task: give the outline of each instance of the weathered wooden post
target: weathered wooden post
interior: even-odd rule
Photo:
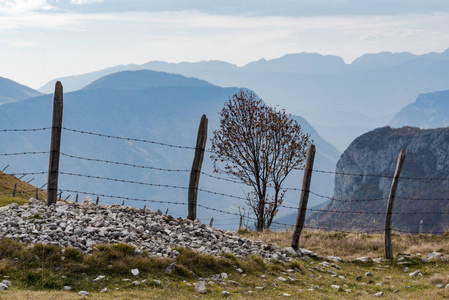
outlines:
[[[294,232],[292,238],[291,246],[294,250],[298,250],[299,246],[299,240],[301,232],[303,228],[305,219],[309,194],[313,168],[315,154],[316,152],[315,145],[312,144],[307,151],[306,156],[306,162],[304,170],[302,189],[300,199],[298,212]]]
[[[78,193],[76,194],[76,198],[75,202],[78,203]]]
[[[62,201],[62,191],[60,191],[59,196],[59,201]]]
[[[423,224],[423,220],[420,220],[419,230],[419,234],[422,234]]]
[[[122,201],[122,206],[126,205],[125,204],[125,200]]]
[[[14,187],[13,193],[12,197],[15,197],[17,189],[17,184],[15,184]]]
[[[213,226],[214,218],[212,217],[210,221],[210,227],[212,227]]]
[[[239,227],[239,232],[242,228],[243,224],[243,216],[240,216]]]
[[[98,205],[99,201],[99,196],[97,196],[96,201],[96,205]]]
[[[61,138],[62,127],[63,107],[63,87],[60,81],[56,81],[53,106],[52,126],[49,165],[47,188],[48,197],[47,198],[47,205],[49,206],[57,202],[58,181],[59,169],[60,150]]]
[[[205,114],[201,119],[198,131],[195,153],[190,176],[188,196],[188,219],[192,221],[196,219],[197,197],[198,193],[198,187],[204,155],[207,138],[207,134],[208,120]]]
[[[393,254],[391,240],[392,214],[394,204],[395,196],[400,176],[405,159],[405,155],[401,149],[398,158],[395,172],[391,186],[388,201],[385,224],[385,253],[387,259],[393,259]]]
[[[167,208],[165,214],[166,215],[168,215],[169,208]]]
[[[36,200],[39,200],[38,189],[37,187],[36,190]]]

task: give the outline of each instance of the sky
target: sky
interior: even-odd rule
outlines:
[[[156,60],[171,62],[214,60],[222,60],[241,66],[255,60],[277,58],[289,53],[314,52],[341,56],[347,64],[365,53],[375,53],[383,51],[398,52],[406,51],[416,54],[445,51],[449,46],[449,1],[443,0],[222,0],[0,0],[0,76],[7,78],[37,89],[49,81],[58,77],[85,73],[121,64],[140,64]]]

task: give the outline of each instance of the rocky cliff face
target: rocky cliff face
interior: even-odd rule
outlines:
[[[383,230],[388,196],[399,152],[402,148],[406,156],[404,165],[396,196],[393,219],[393,228],[405,232],[419,232],[419,222],[423,219],[423,232],[443,232],[448,223],[449,205],[449,196],[449,128],[426,130],[410,127],[403,127],[399,129],[393,129],[389,127],[384,127],[376,129],[357,138],[342,155],[337,164],[336,173],[345,173],[336,175],[333,199],[323,210],[332,210],[340,212],[318,212],[309,217],[309,223],[317,226],[338,229],[356,229],[360,231]],[[358,174],[363,176],[346,175],[344,174]],[[352,212],[363,212],[372,214],[356,213]],[[418,214],[430,212],[433,214]],[[448,180],[439,180],[446,177]]]

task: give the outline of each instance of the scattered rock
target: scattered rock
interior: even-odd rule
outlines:
[[[410,277],[421,277],[423,276],[421,272],[418,270],[415,271],[409,274]]]
[[[8,290],[8,286],[2,283],[0,283],[0,290]]]
[[[287,293],[286,293],[281,294],[285,297],[291,297],[291,295]]]
[[[369,263],[373,262],[372,258],[368,257],[358,257],[360,258],[356,258],[354,261],[365,263]]]
[[[222,296],[225,297],[230,297],[231,293],[230,295],[230,292],[226,291],[222,291]]]
[[[267,276],[265,275],[261,275],[260,278],[263,279],[267,279]]]
[[[106,287],[99,292],[101,293],[107,293],[108,292],[108,288]]]
[[[195,292],[202,294],[206,294],[207,293],[207,289],[204,281],[200,281],[196,283],[194,288]]]
[[[89,296],[89,293],[86,291],[81,291],[77,294],[80,296]]]
[[[366,272],[365,275],[365,277],[373,277],[372,273],[370,272]]]
[[[64,286],[63,289],[65,291],[70,291],[73,289],[69,286]]]
[[[222,279],[224,280],[228,279],[228,277],[227,273],[222,273],[221,276]]]
[[[10,283],[12,282],[8,280],[4,280],[1,282],[9,287],[13,284]]]
[[[176,265],[175,263],[171,263],[165,270],[165,273],[172,274],[175,270],[176,269]]]
[[[131,271],[132,275],[137,276],[139,276],[140,273],[138,269],[136,267],[135,269],[131,269]]]
[[[141,283],[138,281],[133,281],[133,283],[132,281],[133,285],[137,286],[138,285]]]
[[[156,286],[160,286],[161,285],[161,281],[159,280],[153,280],[153,282]]]
[[[436,284],[436,288],[443,288],[443,285],[442,284],[438,284],[437,286]]]
[[[239,274],[243,273],[243,270],[240,268],[235,269],[237,270],[237,272],[241,273]]]
[[[344,291],[343,290],[343,288],[341,286],[337,285],[331,285],[331,288],[336,289],[340,292]]]
[[[361,276],[357,276],[356,280],[359,281],[360,281],[364,278]]]
[[[383,297],[384,295],[385,294],[381,291],[382,292],[375,293],[374,296],[377,297]]]
[[[288,280],[281,276],[277,278],[278,281],[285,282]]]
[[[335,262],[339,263],[343,262],[341,258],[339,257],[333,256],[329,256],[326,258]]]

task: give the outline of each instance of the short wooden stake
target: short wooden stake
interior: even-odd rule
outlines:
[[[36,190],[36,200],[39,200],[38,189],[37,187]]]
[[[392,215],[394,204],[395,197],[399,179],[405,159],[405,155],[401,149],[398,158],[396,168],[393,180],[391,185],[386,214],[385,229],[385,254],[387,259],[393,259],[393,253],[391,239]]]
[[[205,114],[201,119],[198,131],[197,137],[196,148],[193,162],[190,176],[188,196],[188,219],[192,221],[196,219],[198,187],[204,155],[207,138],[207,134],[208,120]]]
[[[59,169],[60,150],[61,138],[62,127],[63,107],[63,87],[60,81],[56,81],[53,105],[52,127],[51,134],[50,157],[49,159],[48,182],[47,190],[48,194],[47,201],[48,206],[57,202],[58,181]]]
[[[126,205],[125,204],[125,200],[122,201],[122,206]]]
[[[13,193],[12,197],[15,197],[17,189],[17,184],[15,184],[14,187]]]
[[[59,201],[63,200],[62,199],[62,191],[60,191],[59,196]]]
[[[168,215],[169,208],[167,208],[165,214],[166,215]]]
[[[315,145],[312,144],[307,151],[306,156],[306,162],[304,171],[302,189],[300,199],[298,212],[294,232],[292,238],[291,247],[295,250],[299,250],[299,240],[304,224],[309,196],[310,186],[312,175],[315,154],[316,152]]]
[[[214,226],[213,225],[214,218],[212,217],[210,221],[210,227]]]
[[[419,233],[419,234],[423,234],[422,233],[423,229],[422,231],[423,227],[423,220],[420,220]]]
[[[98,205],[99,201],[99,197],[97,195],[96,201],[96,205]]]
[[[242,228],[243,224],[243,216],[240,216],[239,227],[239,232]]]

